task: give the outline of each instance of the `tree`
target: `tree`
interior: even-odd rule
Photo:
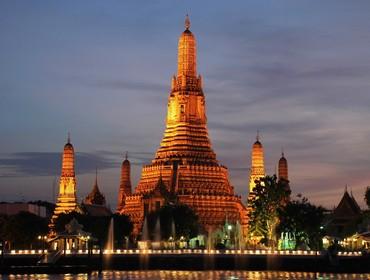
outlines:
[[[71,212],[67,214],[60,214],[56,220],[55,227],[57,232],[61,232],[65,231],[65,225],[67,224],[74,218],[83,226],[83,230],[92,234],[92,236],[98,239],[102,247],[107,242],[109,226],[112,218],[114,222],[114,232],[115,246],[120,246],[124,241],[124,237],[130,235],[133,228],[133,226],[128,216],[116,214],[114,214],[111,216],[92,216],[85,214],[81,214],[77,212]]]
[[[189,206],[182,204],[167,204],[162,207],[157,211],[150,213],[147,217],[149,230],[149,234],[153,237],[155,234],[155,228],[158,218],[160,219],[161,237],[163,239],[167,239],[171,236],[177,239],[182,236],[188,239],[192,238],[198,235],[200,227],[198,217],[195,213]],[[174,234],[177,236],[172,236]]]
[[[248,206],[252,209],[249,214],[249,234],[252,236],[258,236],[262,238],[261,242],[268,246],[275,246],[276,242],[276,227],[279,222],[279,212],[284,206],[289,199],[291,191],[287,181],[283,180],[277,181],[276,175],[264,177],[256,181],[256,186],[253,190],[253,194],[249,195]]]
[[[34,243],[39,235],[46,235],[48,231],[48,223],[47,219],[43,218],[31,213],[22,211],[15,215],[9,216],[2,216],[0,223],[1,225],[1,235],[0,239],[4,240],[11,243],[13,248],[18,248],[23,249],[32,247],[32,243]]]
[[[370,209],[370,187],[369,185],[366,189],[364,199],[369,209]]]
[[[322,227],[324,216],[324,209],[320,206],[316,206],[308,202],[308,199],[299,195],[298,194],[298,199],[288,202],[286,206],[280,210],[279,215],[280,223],[278,227],[278,232],[286,232],[293,233],[295,237],[296,243],[296,249],[302,245],[308,245],[312,249],[317,249],[321,248],[322,235]]]

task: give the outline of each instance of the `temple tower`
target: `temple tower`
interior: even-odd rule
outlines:
[[[251,160],[251,164],[249,180],[249,193],[250,195],[253,191],[254,187],[256,186],[255,181],[255,180],[259,180],[260,178],[265,176],[264,160],[264,156],[263,147],[260,141],[259,132],[257,132],[256,141],[253,145],[252,147]]]
[[[132,191],[130,173],[130,161],[128,160],[128,156],[126,152],[125,159],[122,163],[121,168],[121,172],[120,185],[118,197],[117,212],[121,211],[123,208],[125,204],[125,200],[126,196],[131,195]]]
[[[139,234],[147,209],[156,209],[166,203],[166,197],[176,197],[178,202],[188,205],[195,211],[204,229],[209,232],[223,226],[227,217],[230,222],[238,222],[245,227],[247,223],[247,215],[245,206],[241,202],[241,197],[235,195],[233,187],[229,181],[227,168],[219,164],[212,148],[208,133],[205,100],[201,76],[197,74],[196,49],[196,40],[194,35],[190,30],[190,21],[187,15],[185,22],[185,29],[178,40],[178,56],[177,75],[173,76],[167,106],[166,126],[163,138],[151,164],[143,166],[141,178],[133,194],[126,197],[124,206],[120,212],[129,215],[134,224],[134,233]],[[161,188],[158,187],[160,181]]]
[[[280,180],[284,180],[288,181],[288,165],[287,160],[284,155],[284,151],[282,151],[282,155],[279,161],[278,166],[278,179]]]
[[[106,201],[105,197],[100,191],[98,185],[98,181],[97,168],[96,170],[95,183],[94,183],[92,191],[88,194],[84,200],[83,204],[98,205],[102,205],[102,206],[106,205]]]
[[[52,232],[54,229],[54,223],[59,214],[71,212],[76,210],[78,206],[77,202],[76,189],[75,166],[75,158],[73,145],[72,145],[70,140],[70,136],[68,134],[68,139],[66,144],[65,144],[62,156],[62,167],[60,180],[59,185],[59,193],[55,209],[49,226]]]

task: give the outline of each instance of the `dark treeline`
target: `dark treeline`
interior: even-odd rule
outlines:
[[[5,247],[9,249],[26,249],[41,248],[43,245],[38,237],[48,234],[48,225],[49,219],[40,217],[34,214],[27,212],[22,211],[15,215],[10,216],[2,215],[0,217],[0,239],[5,241]]]

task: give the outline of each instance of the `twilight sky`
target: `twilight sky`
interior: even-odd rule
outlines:
[[[133,184],[137,185],[142,164],[151,160],[160,142],[163,132],[171,76],[176,72],[178,37],[183,30],[184,15],[190,13],[191,29],[198,40],[198,72],[203,75],[207,105],[208,127],[213,146],[220,162],[229,168],[230,178],[238,194],[246,197],[250,159],[250,149],[259,128],[264,147],[267,174],[273,174],[283,146],[288,161],[291,186],[294,193],[302,193],[315,203],[331,208],[338,203],[346,183],[362,207],[365,188],[370,182],[370,1],[208,1],[27,1],[1,0],[0,8],[0,200],[16,200],[53,199],[53,181],[59,177],[61,152],[69,130],[77,155],[78,195],[81,200],[92,188],[95,167],[99,167],[99,186],[113,208],[116,204],[119,183],[120,163],[127,149],[131,160]]]

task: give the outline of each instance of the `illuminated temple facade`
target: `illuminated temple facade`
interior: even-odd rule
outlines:
[[[240,196],[235,195],[233,187],[229,181],[227,168],[220,165],[212,148],[207,129],[206,105],[201,76],[197,74],[196,43],[195,37],[190,30],[190,22],[187,16],[185,23],[185,31],[181,34],[178,44],[178,64],[177,75],[172,77],[171,90],[168,98],[166,126],[163,138],[151,164],[143,166],[141,178],[134,192],[131,195],[131,185],[128,181],[129,176],[123,171],[121,182],[118,212],[129,215],[134,224],[134,234],[139,234],[146,213],[158,209],[165,204],[168,199],[175,199],[179,202],[190,206],[196,213],[205,231],[211,232],[223,226],[226,221],[235,223],[239,222],[244,229],[248,221],[246,207],[242,204]],[[127,165],[122,167],[127,171]]]
[[[56,206],[49,226],[51,234],[55,233],[54,228],[54,223],[59,214],[64,213],[72,212],[77,210],[79,206],[78,207],[76,192],[75,162],[75,157],[74,150],[73,146],[70,141],[70,137],[68,135],[68,140],[64,147],[63,151],[62,160],[62,167],[60,180],[59,185],[59,194],[57,200]]]

